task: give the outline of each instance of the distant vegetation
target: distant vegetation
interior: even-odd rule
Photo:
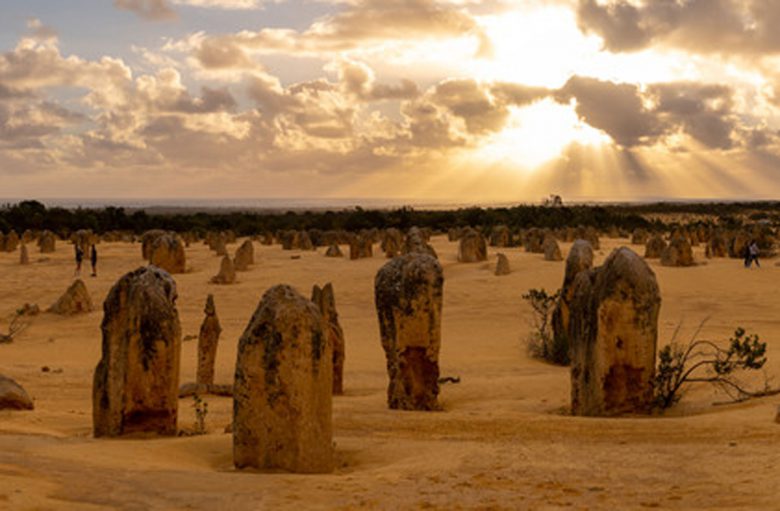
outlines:
[[[143,210],[129,211],[119,207],[66,209],[59,207],[47,208],[39,201],[24,201],[17,204],[10,204],[0,207],[0,230],[6,232],[13,229],[20,233],[27,229],[36,230],[47,229],[64,236],[78,229],[91,229],[97,233],[112,231],[130,231],[138,234],[144,231],[157,228],[176,231],[203,231],[232,230],[239,235],[249,235],[267,231],[294,229],[344,230],[355,231],[362,229],[394,227],[404,229],[414,226],[441,231],[454,227],[506,225],[514,230],[536,227],[547,228],[590,226],[600,229],[615,228],[628,231],[638,228],[660,230],[670,228],[660,220],[648,221],[647,215],[662,214],[712,215],[723,227],[738,227],[744,218],[754,221],[763,220],[780,225],[780,204],[772,202],[753,203],[699,204],[662,203],[643,205],[590,205],[557,206],[520,205],[515,207],[487,208],[473,207],[454,210],[418,210],[407,207],[383,210],[367,210],[359,207],[342,211],[234,212],[186,212],[170,214],[150,214]]]

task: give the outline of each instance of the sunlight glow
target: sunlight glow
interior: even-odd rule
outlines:
[[[575,13],[563,5],[547,6],[529,5],[511,13],[483,17],[480,21],[493,44],[493,57],[484,59],[473,59],[466,61],[467,71],[483,80],[511,81],[531,85],[555,88],[562,86],[571,75],[588,76],[618,82],[641,83],[682,80],[697,80],[710,73],[705,62],[698,62],[686,53],[653,49],[623,54],[602,51],[602,41],[598,37],[584,35],[578,28]]]
[[[486,16],[480,20],[493,45],[493,58],[469,61],[470,72],[483,80],[493,80],[512,81],[536,86],[559,87],[573,74],[578,63],[587,56],[598,53],[600,42],[598,38],[585,36],[578,30],[574,13],[563,6],[525,8],[498,16]]]
[[[573,143],[585,146],[598,146],[610,143],[611,139],[606,134],[587,125],[579,120],[572,105],[563,105],[547,99],[514,111],[506,128],[486,141],[473,155],[474,159],[486,163],[496,163],[511,164],[526,171],[534,170],[543,164],[560,156],[566,147]]]

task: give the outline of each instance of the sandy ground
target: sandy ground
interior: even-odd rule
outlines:
[[[430,413],[389,411],[385,405],[386,372],[373,302],[373,279],[383,257],[354,261],[324,258],[323,251],[300,253],[255,244],[257,264],[233,286],[211,286],[207,280],[217,272],[220,260],[200,244],[188,248],[189,273],[176,276],[183,335],[197,335],[206,293],[214,293],[223,332],[217,359],[217,381],[231,383],[238,339],[265,289],[286,282],[308,295],[313,284],[333,282],[347,345],[345,376],[346,395],[334,398],[334,426],[338,468],[331,476],[301,476],[282,473],[241,473],[232,468],[230,435],[223,432],[231,420],[232,402],[229,398],[208,397],[207,436],[156,439],[95,440],[91,436],[91,383],[100,352],[101,304],[111,285],[124,273],[142,264],[139,245],[101,243],[99,277],[85,278],[97,311],[68,319],[44,313],[11,345],[0,345],[0,372],[18,380],[35,399],[34,412],[0,412],[0,509],[80,510],[293,509],[780,509],[780,425],[773,423],[780,395],[735,405],[713,407],[711,403],[726,398],[708,387],[693,388],[678,407],[664,417],[605,419],[568,417],[569,371],[527,357],[524,342],[530,331],[530,309],[519,297],[530,288],[557,289],[562,281],[564,263],[545,262],[540,255],[505,248],[514,272],[506,277],[493,276],[494,249],[489,263],[457,264],[456,245],[439,236],[432,241],[446,270],[441,374],[461,377],[461,383],[443,385],[440,397],[444,411]],[[686,338],[704,317],[711,317],[701,336],[724,341],[740,324],[769,342],[768,372],[780,378],[780,296],[777,292],[780,269],[769,260],[761,270],[744,270],[740,261],[719,259],[690,269],[665,268],[652,261],[663,294],[659,338],[667,341],[680,321]],[[29,301],[47,308],[69,286],[73,271],[71,247],[61,243],[47,261],[34,251],[31,266],[18,266],[18,254],[0,254],[0,317]],[[197,340],[183,343],[181,382],[194,380]],[[195,419],[191,398],[180,401],[179,427],[191,427]],[[625,240],[604,240],[599,260]],[[697,260],[704,261],[701,247],[696,249]]]

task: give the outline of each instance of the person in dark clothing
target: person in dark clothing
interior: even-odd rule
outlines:
[[[759,258],[760,250],[757,243],[754,239],[749,245],[747,249],[748,253],[748,259],[746,263],[746,267],[751,267],[753,261],[755,262],[757,267],[760,268]]]
[[[90,255],[92,271],[91,277],[96,277],[97,275],[96,271],[97,259],[97,252],[96,247],[93,243],[91,246]]]
[[[75,246],[75,252],[76,268],[74,274],[76,276],[80,276],[81,267],[84,255],[82,248],[77,244]]]

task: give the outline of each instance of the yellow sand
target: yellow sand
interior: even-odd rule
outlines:
[[[100,354],[101,304],[111,285],[124,273],[141,265],[140,245],[101,243],[98,278],[84,277],[98,310],[70,319],[43,313],[12,345],[0,345],[0,372],[18,380],[35,399],[33,412],[0,412],[0,509],[176,509],[271,509],[780,509],[780,424],[773,423],[780,395],[735,405],[713,407],[710,403],[726,398],[706,386],[691,390],[680,405],[663,418],[588,419],[566,416],[569,398],[569,370],[534,361],[525,354],[524,341],[531,329],[529,308],[519,297],[531,287],[559,288],[565,264],[544,261],[542,256],[504,248],[514,272],[506,277],[493,276],[494,248],[489,263],[457,264],[457,245],[437,236],[433,242],[446,272],[441,363],[442,376],[460,376],[461,383],[443,385],[440,397],[444,412],[428,413],[390,411],[385,406],[386,373],[373,302],[373,279],[384,258],[358,260],[324,258],[323,252],[290,252],[255,244],[257,264],[231,287],[208,284],[221,260],[200,243],[187,249],[190,273],[176,276],[183,333],[196,336],[207,292],[214,294],[223,330],[216,371],[218,383],[231,383],[238,339],[266,288],[286,282],[308,296],[313,285],[332,281],[347,345],[344,396],[334,398],[334,426],[338,468],[334,475],[320,476],[236,472],[232,467],[230,435],[223,432],[231,420],[232,402],[227,398],[208,397],[207,435],[164,439],[95,440],[91,436],[91,378]],[[768,260],[761,270],[745,270],[738,260],[716,259],[694,268],[664,268],[652,261],[663,294],[660,338],[667,341],[681,320],[685,339],[703,318],[711,317],[701,336],[725,341],[739,324],[769,340],[769,370],[780,386],[780,296],[777,292],[780,269]],[[47,308],[72,281],[72,248],[61,242],[47,261],[31,250],[31,266],[19,266],[18,254],[0,254],[0,312],[3,316],[28,301]],[[194,380],[197,340],[183,343],[182,383]],[[191,398],[180,401],[179,427],[191,428],[195,418]],[[599,260],[625,240],[605,240]],[[704,261],[701,247],[696,249],[697,260]]]

